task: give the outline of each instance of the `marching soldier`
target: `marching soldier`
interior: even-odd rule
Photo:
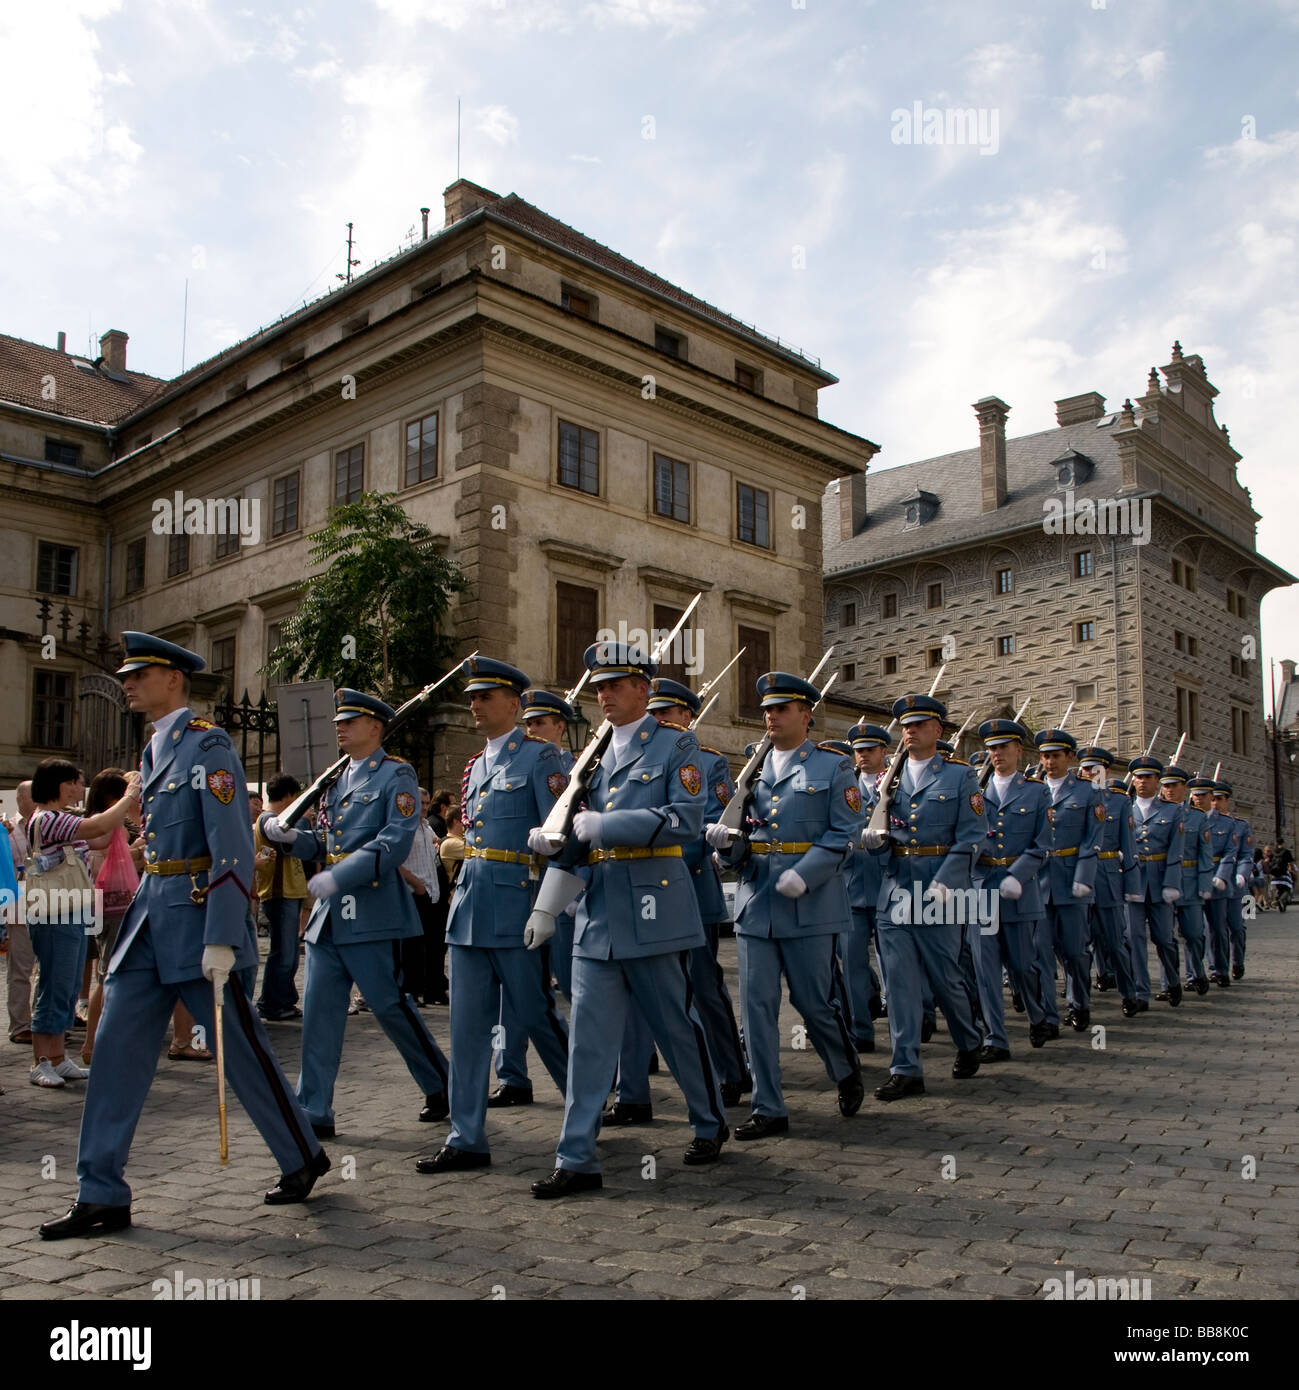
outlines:
[[[451,1128],[442,1149],[416,1161],[417,1172],[434,1173],[489,1166],[491,1159],[485,1124],[494,1035],[505,1002],[509,1014],[527,1034],[556,1086],[565,1090],[568,1070],[568,1030],[555,1007],[544,953],[525,950],[524,931],[533,903],[536,877],[527,844],[529,828],[542,822],[568,781],[560,750],[553,744],[525,733],[518,725],[521,698],[530,681],[522,671],[502,661],[473,657],[461,664],[473,719],[487,746],[467,764],[462,805],[465,819],[465,861],[450,904],[447,926],[450,971],[451,1082],[450,1097]]]
[[[1107,815],[1097,853],[1098,869],[1094,885],[1095,899],[1091,908],[1092,943],[1099,967],[1103,961],[1110,988],[1118,986],[1124,1017],[1134,1017],[1140,1010],[1127,939],[1127,889],[1139,885],[1139,870],[1131,803],[1126,791],[1108,784],[1108,772],[1114,763],[1112,752],[1094,744],[1078,749],[1079,777],[1091,782],[1103,799]]]
[[[153,1077],[161,1040],[178,999],[214,1039],[214,986],[222,986],[225,1012],[223,1063],[232,1086],[279,1163],[283,1174],[263,1200],[270,1205],[303,1201],[330,1164],[297,1102],[237,974],[257,961],[256,941],[248,906],[255,862],[244,771],[226,733],[187,708],[191,676],[206,665],[197,654],[148,634],[124,632],[125,661],[118,672],[130,708],[155,726],[137,782],[133,773],[127,797],[142,797],[146,848],[143,880],[121,925],[109,966],[78,1145],[78,1199],[66,1216],[39,1229],[50,1240],[130,1227],[131,1191],[123,1176],[133,1135]]]
[[[742,874],[736,897],[736,926],[744,1035],[755,1085],[750,1119],[736,1130],[736,1140],[753,1140],[788,1132],[788,1113],[781,1090],[779,1017],[782,972],[788,984],[790,999],[838,1091],[838,1108],[846,1118],[857,1113],[864,1097],[859,1061],[835,982],[837,938],[851,927],[845,870],[851,841],[860,833],[861,798],[849,758],[815,746],[807,736],[820,690],[797,675],[770,671],[755,683],[771,741],[747,816],[752,832],[733,841],[727,827],[711,823],[706,834],[724,861]]]
[[[1161,793],[1167,801],[1182,808],[1184,836],[1184,856],[1182,860],[1181,897],[1175,904],[1178,932],[1184,942],[1186,954],[1186,990],[1193,989],[1202,996],[1210,991],[1204,963],[1205,929],[1204,905],[1212,895],[1212,881],[1215,871],[1206,814],[1186,801],[1189,774],[1175,765],[1168,765],[1160,779]],[[1171,982],[1164,973],[1161,960],[1161,991],[1157,998],[1167,999]]]
[[[603,1187],[596,1142],[605,1102],[623,1041],[629,1000],[637,1002],[686,1100],[695,1137],[683,1157],[691,1165],[716,1162],[729,1133],[684,955],[706,941],[684,848],[699,839],[705,802],[702,760],[696,735],[663,726],[646,709],[656,666],[638,649],[614,642],[589,646],[583,659],[613,736],[588,785],[587,809],[574,816],[572,832],[554,860],[559,867],[587,863],[590,880],[578,906],[574,942],[569,1074],[564,1119],[553,1175],[531,1185],[535,1198],[552,1199]],[[538,854],[557,854],[538,825],[528,839]],[[528,926],[529,945],[539,946],[547,933]]]
[[[1211,859],[1214,866],[1211,897],[1204,903],[1207,942],[1206,961],[1210,979],[1220,987],[1229,987],[1229,947],[1227,910],[1228,886],[1234,883],[1239,842],[1238,828],[1233,818],[1219,811],[1215,798],[1216,783],[1210,777],[1196,776],[1188,784],[1193,806],[1205,814],[1205,827],[1209,831]]]
[[[527,1032],[502,997],[500,1020],[503,1044],[495,1053],[495,1070],[499,1084],[487,1101],[489,1108],[533,1103],[533,1091],[527,1068]],[[528,689],[521,696],[520,713],[530,736],[542,739],[558,747],[564,774],[571,769],[573,757],[564,744],[569,725],[576,721],[575,711],[562,697],[541,689]],[[554,937],[542,950],[542,974],[547,983],[553,979],[560,992],[568,998],[571,986],[572,917],[566,913],[557,919]]]
[[[1176,941],[1173,929],[1173,907],[1182,897],[1182,860],[1186,857],[1184,819],[1176,804],[1156,798],[1163,764],[1152,756],[1142,755],[1129,762],[1135,794],[1132,806],[1140,871],[1134,894],[1129,896],[1128,939],[1141,1012],[1148,1010],[1150,991],[1147,930],[1155,942],[1164,977],[1169,983],[1167,1002],[1173,1007],[1180,1005],[1183,996]]]
[[[883,1014],[883,992],[886,982],[876,923],[876,909],[883,878],[882,860],[860,847],[860,836],[854,836],[849,872],[849,889],[852,926],[839,943],[848,990],[854,1039],[859,1053],[875,1052],[874,1019]],[[848,729],[848,740],[854,756],[864,819],[869,817],[877,798],[877,780],[883,772],[892,739],[887,729],[864,721]],[[879,977],[872,967],[870,952],[873,939],[880,964]]]
[[[724,1106],[735,1106],[752,1087],[731,1001],[718,960],[720,924],[729,918],[713,857],[702,836],[694,845],[685,846],[684,855],[693,882],[707,942],[690,953],[689,962],[695,1005],[705,1032],[710,1055],[718,1073]],[[626,1033],[620,1058],[615,1099],[602,1118],[605,1126],[646,1122],[653,1117],[649,1078],[655,1042],[644,1016],[634,1002],[629,1007]],[[685,733],[702,706],[702,697],[680,682],[657,677],[651,682],[648,709],[662,726]],[[705,823],[715,822],[735,791],[726,757],[719,751],[700,744],[701,764],[705,780]]]
[[[875,918],[889,990],[888,1014],[893,1051],[889,1081],[875,1091],[876,1098],[888,1102],[925,1091],[920,1056],[923,996],[927,984],[943,1010],[958,1050],[951,1074],[960,1080],[978,1072],[980,1039],[960,964],[961,928],[951,909],[955,892],[969,892],[973,861],[985,841],[984,803],[974,772],[967,764],[948,761],[936,750],[947,708],[929,695],[905,695],[891,708],[902,727],[902,739],[908,751],[897,785],[888,831],[862,830],[861,844],[881,857],[884,876]],[[924,920],[938,914],[939,922]]]
[[[1254,838],[1250,824],[1241,818],[1232,816],[1231,807],[1232,788],[1226,781],[1217,781],[1213,797],[1215,809],[1233,819],[1237,836],[1237,857],[1234,877],[1228,884],[1226,899],[1226,913],[1231,955],[1231,978],[1238,981],[1244,977],[1246,931],[1243,910],[1243,899],[1249,889],[1249,879],[1253,869]],[[1226,957],[1224,953],[1223,962],[1223,974],[1226,969]]]
[[[984,932],[980,921],[967,923],[966,934],[974,959],[985,1041],[978,1054],[980,1062],[995,1063],[1011,1059],[1004,1021],[1003,965],[1015,992],[1028,1008],[1033,1045],[1041,1046],[1046,1013],[1039,994],[1039,978],[1034,966],[1034,924],[1046,914],[1038,879],[1050,850],[1048,812],[1050,799],[1045,787],[1027,780],[1018,769],[1024,744],[1032,738],[1027,728],[1012,719],[996,718],[984,721],[978,728],[994,770],[983,792],[987,826],[984,844],[974,868],[975,881],[982,894],[998,893],[995,911],[985,910],[993,930]]]
[[[1055,983],[1055,956],[1058,952],[1066,969],[1067,1022],[1078,1032],[1090,1025],[1090,964],[1087,947],[1087,909],[1094,896],[1098,849],[1107,815],[1101,796],[1070,767],[1078,748],[1075,739],[1063,730],[1050,729],[1040,732],[1034,739],[1052,801],[1047,817],[1051,826],[1051,851],[1045,871],[1047,916],[1044,924],[1037,929],[1037,965],[1047,1021],[1039,1034],[1045,1041],[1059,1036]]]
[[[341,1059],[351,986],[355,982],[378,1023],[398,1050],[426,1100],[418,1119],[430,1122],[447,1114],[447,1064],[403,984],[397,942],[423,933],[413,900],[398,872],[410,852],[420,804],[416,774],[407,761],[387,755],[382,746],[383,730],[396,711],[379,698],[346,687],[335,692],[335,722],[339,749],[350,756],[349,766],[326,792],[315,827],[280,829],[277,818],[268,812],[260,822],[263,838],[286,845],[288,852],[306,861],[325,861],[327,867],[307,883],[316,900],[307,924],[302,1063],[297,1093],[317,1135],[328,1137],[335,1133],[334,1088]]]

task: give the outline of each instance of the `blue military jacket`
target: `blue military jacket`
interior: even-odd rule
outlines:
[[[1061,907],[1077,902],[1072,892],[1074,883],[1094,886],[1099,862],[1097,856],[1107,816],[1106,806],[1097,789],[1070,770],[1063,780],[1047,813],[1051,828],[1051,854],[1044,873],[1044,900]]]
[[[996,891],[1007,876],[1016,878],[1024,888],[1020,899],[1001,898],[997,908],[1001,918],[1008,921],[1029,921],[1043,918],[1045,911],[1038,877],[1047,860],[1050,846],[1050,828],[1047,815],[1050,804],[1050,794],[1042,784],[1028,780],[1018,770],[1007,787],[1004,801],[998,801],[995,780],[991,777],[983,792],[987,831],[973,874],[978,886],[987,891]],[[995,859],[1009,861],[998,865],[988,862]]]
[[[1166,888],[1181,890],[1185,839],[1181,806],[1175,803],[1156,800],[1150,808],[1149,817],[1144,817],[1139,803],[1135,798],[1132,803],[1140,876],[1133,881],[1132,893],[1140,893],[1146,901],[1160,901],[1162,892]]]
[[[748,834],[723,854],[724,861],[741,869],[736,895],[736,935],[781,938],[846,933],[851,925],[847,880],[848,855],[861,826],[861,796],[850,760],[838,752],[822,749],[807,739],[792,755],[778,779],[774,770],[772,749],[765,758],[747,814]],[[800,899],[788,898],[774,891],[777,880],[786,869],[795,869],[809,889]],[[752,845],[779,843],[810,846],[786,852],[764,853],[751,851]]]
[[[911,898],[917,886],[921,893],[934,882],[964,892],[972,887],[972,864],[985,842],[986,826],[983,799],[974,769],[962,762],[948,761],[939,752],[924,766],[912,794],[905,793],[900,776],[890,814],[889,838],[874,854],[881,859],[884,875],[876,911],[882,918],[890,914],[897,893]],[[922,855],[894,853],[894,848],[900,849],[944,847],[942,854]]]
[[[692,877],[683,854],[686,848],[700,840],[703,825],[705,761],[694,733],[660,725],[652,714],[639,722],[621,758],[617,756],[611,743],[589,783],[586,807],[603,814],[601,845],[593,848],[571,835],[555,862],[572,872],[590,861],[586,874],[589,884],[576,913],[573,956],[599,960],[640,958],[689,950],[706,943]],[[599,858],[602,852],[615,849],[668,849],[681,848],[682,855]]]
[[[1237,816],[1234,820],[1237,837],[1236,861],[1233,876],[1228,885],[1228,898],[1242,899],[1250,890],[1249,879],[1253,872],[1254,838],[1250,824]],[[1243,873],[1247,881],[1244,887],[1237,886],[1236,877]]]
[[[697,843],[685,847],[685,859],[692,876],[702,923],[708,925],[726,922],[729,916],[718,872],[710,849],[702,837]],[[719,751],[700,744],[705,781],[704,785],[706,804],[703,817],[703,824],[715,823],[734,794],[734,786],[727,758]]]
[[[529,829],[540,826],[568,782],[565,758],[559,747],[516,728],[488,773],[484,773],[482,753],[476,754],[468,766],[464,804],[466,857],[448,911],[446,941],[454,945],[523,949],[523,931],[533,903],[537,881],[527,843]],[[515,854],[515,862],[469,856],[472,848]]]
[[[211,857],[212,867],[194,874],[144,875],[121,926],[108,970],[118,969],[133,938],[147,918],[160,980],[167,984],[200,977],[204,945],[234,946],[236,971],[256,964],[257,953],[250,908],[254,853],[244,770],[226,733],[205,719],[192,717],[187,709],[174,722],[156,765],[147,744],[141,762],[143,828],[146,864]],[[195,904],[190,894],[206,890],[202,905]]]
[[[881,857],[860,847],[860,834],[854,837],[848,873],[848,886],[850,905],[853,910],[866,910],[873,913],[876,909],[884,876],[884,862]],[[877,781],[880,774],[858,773],[857,780],[862,806],[862,827],[867,823],[878,799]]]
[[[334,943],[344,945],[417,936],[423,931],[413,898],[398,870],[408,857],[419,819],[420,799],[416,774],[410,764],[379,749],[368,755],[354,780],[348,782],[349,770],[325,793],[315,828],[296,827],[296,840],[285,848],[297,857],[309,861],[326,861],[338,885],[335,894],[314,904],[304,939],[315,943],[328,917]]]
[[[1130,799],[1126,793],[1115,787],[1107,786],[1103,795],[1106,808],[1106,817],[1098,847],[1098,867],[1094,887],[1094,905],[1101,907],[1123,906],[1127,892],[1139,891],[1140,877]]]
[[[1183,903],[1196,902],[1203,894],[1212,892],[1212,878],[1216,872],[1206,814],[1186,801],[1180,804],[1185,837],[1183,850],[1181,887]]]
[[[1224,900],[1235,893],[1234,879],[1236,872],[1236,863],[1240,847],[1238,822],[1233,818],[1222,814],[1215,809],[1205,813],[1205,823],[1210,835],[1210,845],[1213,875],[1223,881],[1226,886],[1223,890],[1213,889],[1213,900]]]

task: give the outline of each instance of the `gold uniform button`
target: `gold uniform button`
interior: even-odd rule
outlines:
[[[780,799],[778,795],[773,795],[771,799],[772,803],[773,804],[777,803]]]
[[[650,780],[650,775],[647,773],[642,773],[642,780],[646,781]]]
[[[614,803],[611,801],[606,801],[606,809],[611,809]]]
[[[148,837],[149,841],[156,839],[156,834],[153,832],[149,832]]]
[[[661,886],[668,887],[668,880],[661,880]]]
[[[482,820],[477,820],[475,823],[476,827],[481,828],[484,823]]]

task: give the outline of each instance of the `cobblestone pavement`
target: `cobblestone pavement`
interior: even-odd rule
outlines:
[[[242,1111],[231,1101],[229,1167],[219,1167],[213,1070],[163,1059],[131,1155],[135,1228],[117,1237],[44,1243],[36,1224],[65,1211],[74,1188],[80,1086],[47,1092],[27,1085],[27,1052],[6,1042],[0,1062],[0,1298],[153,1297],[153,1280],[258,1278],[261,1298],[888,1298],[1039,1297],[1047,1278],[1149,1277],[1152,1298],[1294,1298],[1299,1292],[1298,1072],[1292,1026],[1299,985],[1299,914],[1264,914],[1252,927],[1246,980],[1125,1021],[1113,992],[1097,998],[1092,1020],[1106,1028],[1104,1050],[1072,1031],[1040,1051],[1030,1050],[1023,1015],[1011,1015],[1013,1059],[962,1083],[950,1078],[951,1046],[943,1030],[924,1050],[929,1095],[887,1107],[868,1094],[887,1074],[887,1050],[865,1058],[868,1099],[857,1118],[845,1122],[814,1052],[784,1050],[791,1134],[749,1146],[731,1142],[717,1167],[683,1168],[680,1157],[690,1138],[682,1099],[667,1075],[655,1077],[655,1123],[607,1135],[604,1192],[548,1204],[531,1199],[527,1182],[550,1171],[563,1105],[540,1066],[533,1067],[537,1104],[492,1114],[493,1167],[468,1174],[420,1177],[411,1160],[442,1142],[446,1127],[415,1122],[421,1099],[371,1015],[351,1019],[338,1092],[338,1138],[327,1145],[335,1166],[306,1205],[272,1209],[259,1201],[276,1167]],[[298,1063],[299,1026],[272,1025],[272,1038],[291,1077]],[[445,1047],[446,1010],[424,1013]],[[734,991],[734,941],[723,941],[723,958]],[[786,1038],[798,1018],[786,1007]]]

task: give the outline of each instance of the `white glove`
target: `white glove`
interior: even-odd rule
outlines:
[[[579,812],[574,816],[573,825],[574,832],[579,840],[598,849],[602,843],[602,829],[603,813],[588,810]]]
[[[1207,890],[1200,893],[1200,898],[1205,901],[1211,900],[1212,894],[1212,890]]]
[[[1182,896],[1180,889],[1169,887],[1165,887],[1162,891],[1162,895],[1163,901],[1167,904],[1172,904],[1177,902]]]
[[[1247,880],[1244,875],[1238,874],[1236,877],[1236,884],[1238,888],[1243,889],[1247,886]]]
[[[888,832],[884,830],[874,829],[868,826],[861,831],[860,844],[863,849],[872,850],[877,849],[885,843],[888,837]]]
[[[999,885],[999,892],[1001,897],[1013,901],[1018,900],[1022,897],[1023,885],[1015,878],[1008,874]]]
[[[288,845],[294,843],[296,839],[296,830],[284,830],[280,828],[277,815],[273,813],[265,813],[261,819],[259,825],[263,838],[271,842]]]
[[[529,917],[524,932],[523,939],[525,947],[530,950],[537,950],[554,935],[556,927],[555,918],[549,913],[534,908]]]
[[[1219,877],[1215,876],[1212,881],[1213,888],[1220,892],[1226,890],[1227,884],[1224,880]]]
[[[307,883],[308,892],[319,901],[329,898],[338,891],[337,879],[331,870],[327,869],[314,875]]]
[[[564,908],[564,914],[570,917],[575,917],[580,903],[580,898],[575,898]]]
[[[1125,901],[1132,903],[1139,903],[1143,901],[1143,895],[1136,893],[1125,894]]]
[[[206,945],[203,951],[201,965],[203,975],[206,979],[223,988],[228,977],[234,966],[236,955],[234,947],[226,945]]]
[[[801,897],[808,892],[807,884],[794,869],[786,869],[779,877],[776,883],[776,891],[787,898],[796,899]]]
[[[713,849],[728,849],[739,836],[738,832],[732,830],[728,827],[719,823],[710,823],[705,826],[704,834],[707,842]]]
[[[1073,897],[1079,899],[1091,896],[1092,892],[1092,888],[1088,885],[1083,883],[1075,882],[1072,888]]]
[[[952,891],[945,884],[935,881],[928,886],[923,895],[924,899],[944,906],[948,903]]]
[[[527,843],[529,848],[533,853],[548,857],[557,854],[562,846],[553,845],[547,838],[541,826],[529,830]]]

